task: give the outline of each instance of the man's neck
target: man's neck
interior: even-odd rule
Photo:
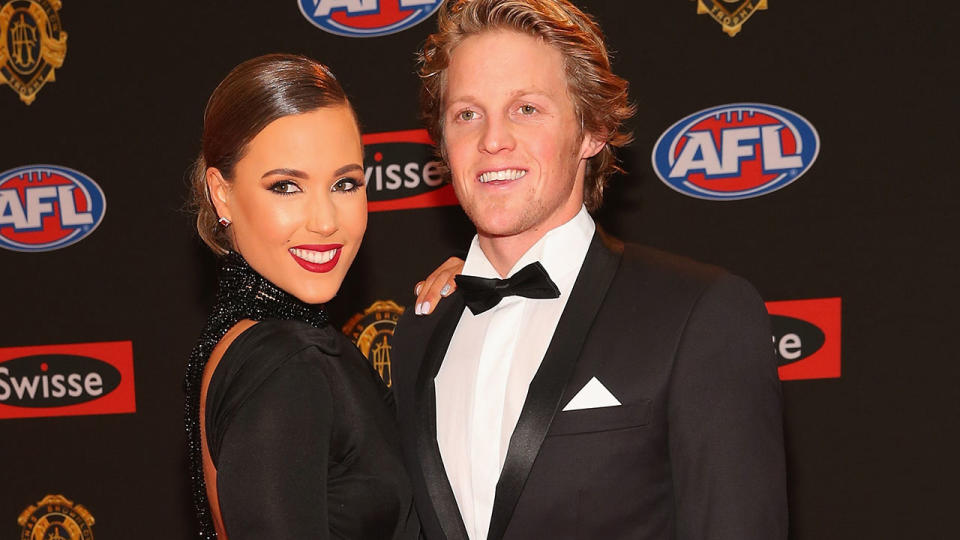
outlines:
[[[510,271],[527,251],[532,247],[550,231],[567,223],[579,214],[580,208],[579,205],[575,211],[547,224],[529,229],[518,234],[500,236],[488,235],[478,230],[478,244],[484,255],[501,278],[506,278]]]
[[[478,232],[478,243],[484,255],[501,277],[505,278],[516,263],[547,231],[542,231],[537,235],[531,235],[532,231],[527,231],[523,234],[512,236],[487,236]]]

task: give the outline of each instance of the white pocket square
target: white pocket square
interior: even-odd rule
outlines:
[[[620,406],[621,402],[605,387],[604,387],[596,377],[592,377],[588,382],[568,403],[562,410],[569,411],[605,407]]]

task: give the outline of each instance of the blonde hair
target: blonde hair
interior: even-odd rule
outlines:
[[[588,160],[584,186],[584,203],[590,212],[601,206],[604,190],[613,172],[622,172],[612,149],[622,147],[632,141],[632,134],[621,129],[624,122],[634,114],[636,108],[629,102],[627,81],[612,73],[609,55],[599,26],[591,17],[566,0],[449,0],[439,11],[437,32],[429,36],[418,55],[419,73],[422,83],[420,95],[421,114],[433,140],[437,142],[441,158],[445,158],[443,147],[443,118],[445,71],[449,65],[451,51],[466,38],[488,30],[508,29],[532,35],[559,49],[563,56],[568,88],[582,131],[590,132],[606,143],[600,152]]]

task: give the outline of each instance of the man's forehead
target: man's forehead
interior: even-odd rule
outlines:
[[[558,49],[539,38],[525,33],[512,30],[490,30],[468,37],[451,51],[449,64],[443,74],[443,92],[446,103],[461,101],[483,101],[491,99],[513,99],[524,96],[557,99],[567,96],[568,85],[566,69]],[[557,53],[553,55],[542,48],[552,49]]]

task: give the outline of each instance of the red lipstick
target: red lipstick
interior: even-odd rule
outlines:
[[[299,245],[292,248],[288,252],[299,265],[310,272],[319,273],[325,273],[330,271],[337,265],[343,246],[342,244],[330,244],[326,245]],[[329,261],[321,263],[312,262],[295,254],[292,250],[300,250],[316,252],[327,252],[335,249],[335,252]]]

